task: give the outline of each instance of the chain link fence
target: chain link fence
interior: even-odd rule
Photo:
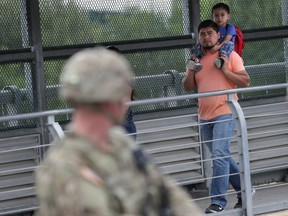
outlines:
[[[190,12],[197,7],[198,0],[133,0],[102,1],[84,0],[1,0],[0,5],[1,18],[0,49],[0,54],[4,60],[0,61],[1,81],[1,105],[0,110],[2,116],[39,111],[68,108],[65,102],[58,98],[59,75],[67,58],[76,51],[85,48],[100,45],[115,45],[123,48],[123,54],[130,60],[135,72],[135,82],[136,100],[186,94],[181,85],[181,79],[184,74],[186,61],[189,56],[190,49],[194,46],[191,33],[197,34],[197,30],[192,28],[191,24],[195,21]],[[254,34],[258,32],[265,35],[256,39],[246,40],[243,52],[243,59],[251,78],[251,86],[283,83],[287,82],[288,66],[288,49],[287,26],[288,20],[287,16],[288,0],[256,0],[252,2],[247,0],[222,0],[230,6],[231,14],[230,22],[240,27],[245,34]],[[197,105],[196,101],[185,101],[180,103],[168,103],[152,106],[133,107],[134,111],[138,113],[184,108]],[[285,89],[245,94],[240,96],[240,100],[252,100],[286,95]],[[200,20],[210,19],[212,6],[219,2],[214,0],[199,0]],[[18,127],[34,127],[36,122],[30,121],[20,123],[16,121],[11,124],[1,125],[2,130]],[[35,28],[31,20],[38,18],[34,11],[36,7],[39,11],[39,23],[40,29]],[[284,30],[284,34],[271,36],[269,32]],[[31,39],[37,32],[42,36],[36,42]],[[36,75],[43,74],[45,86],[41,86],[41,80]],[[39,97],[39,89],[46,89],[44,96]],[[170,42],[177,39],[180,43],[170,47]],[[182,40],[191,40],[191,44],[180,44]],[[43,61],[43,72],[39,66],[39,61]],[[38,49],[38,53],[34,51],[35,45]]]

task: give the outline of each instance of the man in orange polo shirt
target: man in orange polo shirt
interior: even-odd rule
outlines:
[[[238,201],[234,208],[242,207],[240,179],[239,174],[229,176],[228,174],[239,173],[239,169],[237,164],[230,155],[230,143],[234,128],[234,119],[231,111],[227,103],[227,94],[218,96],[199,98],[198,101],[201,129],[201,133],[202,139],[207,145],[210,150],[213,161],[213,176],[210,189],[211,205],[206,209],[205,213],[211,213],[223,211],[227,203],[225,196],[230,182],[234,189],[239,192],[237,195]],[[229,60],[225,55],[221,56],[224,60],[224,64],[220,70],[214,65],[214,59],[218,58],[219,53],[214,48],[218,41],[220,34],[217,24],[211,20],[205,20],[198,26],[199,42],[204,55],[199,62],[204,66],[200,70],[193,63],[187,64],[186,74],[182,81],[185,90],[190,91],[197,87],[198,93],[216,91],[220,90],[233,89],[237,87],[245,87],[249,86],[250,78],[244,67],[242,58],[236,52],[232,51]],[[237,94],[234,98],[237,99]]]

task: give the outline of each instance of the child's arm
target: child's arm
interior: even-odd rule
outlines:
[[[223,46],[223,44],[232,40],[233,35],[227,34],[224,39],[219,45],[218,43],[219,49]]]
[[[224,43],[226,43],[232,40],[234,35],[235,37],[236,35],[236,30],[233,24],[227,24],[226,29],[226,34],[224,40],[220,43],[216,45],[214,49],[217,51],[220,50]]]
[[[217,51],[220,50],[224,43],[228,42],[232,40],[233,35],[227,34],[224,39],[220,44],[215,45],[214,49]]]

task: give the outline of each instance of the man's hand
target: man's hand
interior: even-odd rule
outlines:
[[[186,71],[185,76],[182,80],[182,84],[185,90],[186,91],[188,92],[194,90],[192,89],[196,88],[195,73],[197,72],[188,69],[187,67]]]
[[[250,82],[250,78],[246,71],[246,70],[235,72],[230,71],[228,67],[228,57],[224,55],[220,55],[220,56],[224,61],[224,63],[222,67],[221,66],[221,70],[227,79],[234,83],[236,86],[241,87],[245,87],[249,86]]]
[[[222,64],[221,70],[225,73],[225,72],[228,68],[228,62],[229,60],[227,56],[222,54],[220,54],[222,55],[218,56],[224,60],[223,66]]]

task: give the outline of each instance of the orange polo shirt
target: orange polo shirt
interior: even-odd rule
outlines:
[[[202,70],[195,73],[195,79],[198,89],[198,93],[218,91],[219,90],[233,89],[237,86],[227,79],[221,70],[217,68],[214,64],[214,60],[218,57],[218,52],[212,54],[207,52],[204,57],[201,58],[200,62],[203,66]],[[219,95],[221,96],[216,96],[200,98],[198,99],[198,103],[200,118],[204,120],[208,120],[224,114],[230,114],[231,112],[227,102],[227,95]],[[242,58],[233,51],[230,56],[228,64],[229,69],[232,73],[236,73],[240,71],[245,70]],[[238,97],[235,93],[234,97],[237,101]],[[188,70],[186,73],[190,71]]]

